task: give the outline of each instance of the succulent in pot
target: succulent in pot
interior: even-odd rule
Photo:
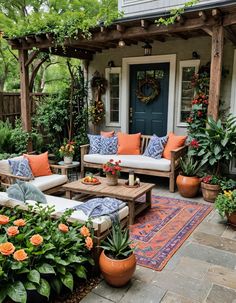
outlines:
[[[111,233],[107,240],[103,242],[101,246],[103,249],[99,259],[99,265],[103,276],[107,283],[113,286],[120,287],[128,283],[132,276],[135,270],[136,266],[136,258],[134,254],[134,250],[131,246],[131,242],[129,238],[129,229],[122,230],[120,223],[116,222],[118,223],[113,224]]]
[[[184,197],[186,197],[190,198],[196,196],[199,190],[200,182],[200,178],[196,175],[200,172],[201,166],[199,162],[194,160],[193,157],[189,156],[185,156],[185,157],[180,159],[180,163],[181,171],[178,177],[177,178],[177,185],[179,193]]]
[[[236,190],[230,191],[225,191],[224,192],[219,194],[216,199],[215,206],[219,213],[222,217],[227,217],[228,223],[234,226],[236,226]]]

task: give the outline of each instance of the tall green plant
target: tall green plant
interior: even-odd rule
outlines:
[[[8,152],[12,153],[12,141],[11,143],[12,128],[11,124],[7,121],[6,122],[0,121],[0,151],[1,153]]]
[[[212,173],[219,176],[223,165],[229,165],[229,163],[236,154],[236,117],[230,116],[224,121],[219,120],[215,121],[212,117],[208,117],[207,126],[205,129],[199,129],[199,133],[197,134],[198,140],[198,147],[190,149],[189,154],[197,157],[202,160],[202,163],[206,163],[209,167]]]

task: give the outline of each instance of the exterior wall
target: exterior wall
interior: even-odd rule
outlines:
[[[176,113],[177,109],[178,92],[179,74],[179,62],[183,60],[192,60],[192,51],[196,51],[200,56],[201,65],[205,64],[210,61],[211,53],[211,37],[201,37],[197,38],[193,38],[188,40],[175,39],[162,43],[157,41],[152,44],[152,55],[163,55],[176,54],[176,70],[175,97],[173,111],[175,114],[173,131],[177,134],[182,134],[186,133],[186,127],[177,127],[177,117]],[[122,67],[122,60],[123,58],[143,56],[143,43],[139,43],[138,45],[131,46],[127,46],[123,48],[110,49],[97,54],[94,58],[89,67],[89,80],[95,71],[98,71],[105,76],[105,69],[107,66],[109,61],[114,61],[116,67]],[[224,48],[224,59],[223,64],[225,69],[229,71],[229,75],[224,79],[222,81],[222,100],[225,102],[224,107],[229,109],[231,98],[231,84],[233,64],[234,49],[231,43],[227,43]],[[122,105],[121,115],[124,114],[124,109]],[[106,129],[105,124],[102,128]],[[115,130],[121,130],[119,128]]]
[[[150,13],[158,13],[170,11],[173,8],[181,6],[185,3],[189,1],[190,0],[119,0],[119,11],[121,11],[124,13],[124,17],[138,16],[143,15]],[[212,3],[217,3],[217,2],[221,3],[226,1],[222,0],[200,0],[200,3],[197,5],[205,5],[203,4],[209,5]]]

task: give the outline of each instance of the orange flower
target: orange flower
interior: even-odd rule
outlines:
[[[11,237],[16,236],[18,233],[19,235],[19,232],[18,227],[14,226],[12,226],[8,228],[7,231],[7,235]]]
[[[9,223],[9,217],[4,215],[0,215],[0,225],[4,225],[8,223]]]
[[[91,250],[93,247],[93,241],[91,237],[87,237],[85,240],[85,245],[88,250]]]
[[[5,243],[0,244],[0,252],[2,255],[6,255],[7,256],[12,254],[15,250],[15,248],[13,244],[9,242],[5,242]]]
[[[13,254],[13,258],[18,261],[23,261],[27,259],[28,257],[27,253],[23,250],[25,249],[21,249],[14,252],[16,253]]]
[[[24,219],[20,219],[16,220],[12,223],[15,223],[13,224],[19,227],[22,227],[26,225],[26,223]]]
[[[58,228],[61,232],[66,233],[69,231],[69,227],[66,225],[62,223],[61,222],[58,226]]]
[[[88,228],[84,225],[84,226],[81,227],[80,231],[81,235],[85,237],[89,237],[90,236],[90,232]]]
[[[32,243],[34,246],[38,246],[43,243],[43,237],[38,234],[36,234],[34,235],[30,238],[31,245]]]

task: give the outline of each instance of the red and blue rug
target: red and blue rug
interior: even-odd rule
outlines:
[[[201,222],[212,210],[212,206],[189,201],[159,196],[152,196],[152,207],[145,213],[141,213],[136,219],[135,224],[130,227],[130,235],[135,247],[135,253],[137,260],[137,264],[157,271],[161,271],[173,255]]]

